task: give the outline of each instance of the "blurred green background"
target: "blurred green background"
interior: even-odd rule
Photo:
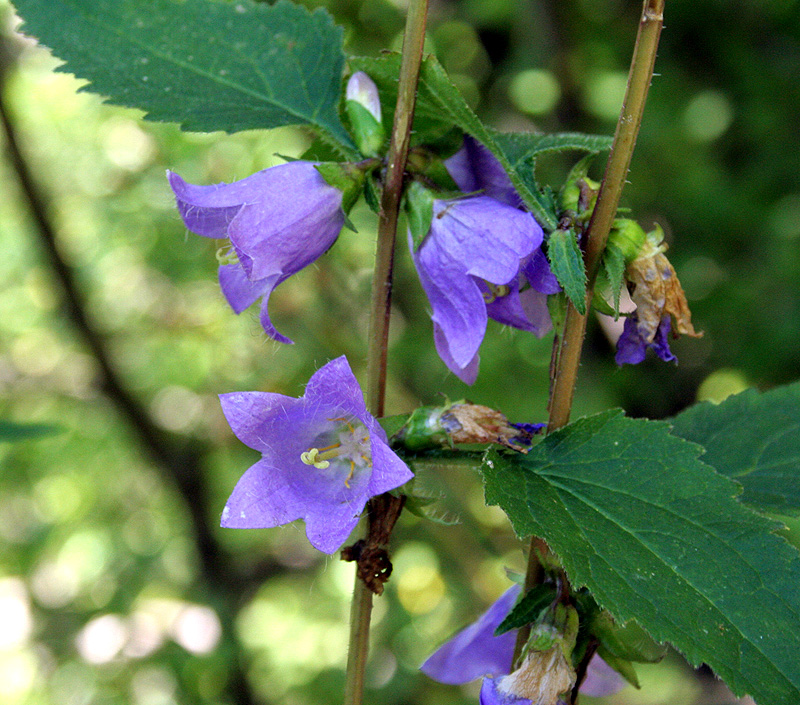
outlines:
[[[305,151],[310,137],[295,129],[225,135],[182,134],[175,126],[143,122],[136,111],[105,106],[70,76],[54,73],[55,59],[18,34],[6,0],[2,0],[4,99],[29,168],[46,199],[61,260],[74,278],[96,347],[89,346],[65,303],[64,290],[6,153],[0,164],[0,420],[58,425],[56,433],[13,443],[0,441],[0,702],[40,705],[218,703],[326,704],[341,701],[352,567],[308,547],[301,524],[265,531],[220,530],[217,525],[226,496],[257,455],[235,440],[223,418],[215,395],[235,390],[268,390],[297,396],[314,368],[343,352],[362,375],[374,229],[372,213],[362,205],[352,214],[359,233],[345,231],[330,254],[281,286],[270,304],[274,322],[298,344],[285,347],[265,339],[254,311],[232,316],[216,285],[215,244],[186,232],[164,178],[167,166],[196,184],[235,180]],[[676,341],[677,367],[650,360],[637,367],[616,368],[610,341],[598,324],[589,329],[575,415],[621,405],[631,414],[663,419],[699,399],[718,399],[749,386],[764,388],[796,379],[800,370],[800,4],[794,0],[676,0],[669,2],[655,77],[624,201],[647,228],[654,220],[664,226],[702,338]],[[430,45],[481,117],[500,129],[613,133],[641,4],[622,0],[431,0]],[[447,528],[404,516],[395,538],[395,572],[376,609],[368,702],[452,705],[477,702],[477,685],[445,688],[420,677],[415,668],[442,639],[473,618],[509,585],[503,569],[523,569],[523,556],[500,511],[483,507],[479,478],[462,470],[444,470],[436,479],[444,514],[462,522]],[[498,407],[514,420],[544,421],[550,341],[490,324],[477,385],[467,389],[441,364],[433,348],[428,308],[401,240],[395,291],[389,382],[389,414],[449,396]],[[628,705],[736,703],[708,672],[693,673],[675,654],[659,665],[640,669],[644,689],[597,701]],[[403,0],[332,0],[322,3],[345,29],[348,52],[371,55],[400,43]],[[542,177],[557,186],[569,163],[555,160],[541,164]],[[115,376],[110,382],[97,351],[104,350]]]

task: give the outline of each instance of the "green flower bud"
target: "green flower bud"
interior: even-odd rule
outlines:
[[[631,219],[616,219],[609,234],[608,245],[616,247],[622,253],[627,264],[640,256],[642,248],[648,240],[648,236],[637,222]]]

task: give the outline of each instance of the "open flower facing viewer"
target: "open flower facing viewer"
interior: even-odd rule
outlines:
[[[385,433],[374,417],[367,412],[361,390],[343,355],[320,368],[309,380],[303,397],[297,398],[267,392],[240,392],[221,395],[222,411],[239,440],[262,453],[263,458],[246,471],[236,486],[223,511],[221,525],[230,528],[271,528],[302,518],[305,522],[308,539],[316,549],[331,554],[341,546],[356,525],[367,501],[372,497],[397,488],[414,476],[406,465],[387,445]]]

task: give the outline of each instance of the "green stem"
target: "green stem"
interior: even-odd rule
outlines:
[[[587,274],[586,308],[588,313],[593,294],[595,281],[611,227],[615,217],[621,193],[625,183],[643,114],[648,91],[652,78],[658,44],[663,23],[664,0],[644,0],[643,10],[633,54],[625,96],[613,143],[593,214],[586,235],[585,261]],[[579,313],[572,304],[568,303],[563,333],[554,340],[554,361],[550,390],[548,434],[558,430],[569,422],[586,326],[587,316]],[[535,537],[531,540],[525,589],[530,589],[541,576],[538,556],[542,549],[541,540]],[[517,663],[522,649],[529,635],[529,629],[519,629],[513,664]]]
[[[395,238],[406,165],[427,21],[428,0],[412,0],[409,7],[404,37],[396,107],[390,145],[385,183],[382,195],[372,289],[367,360],[367,407],[374,416],[384,415],[388,342]],[[351,607],[350,637],[345,686],[344,705],[362,705],[365,671],[367,662],[372,604],[372,592],[357,574]],[[375,525],[379,524],[369,511],[368,541]]]

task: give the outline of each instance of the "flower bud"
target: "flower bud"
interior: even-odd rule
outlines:
[[[353,74],[347,82],[345,106],[351,123],[355,141],[361,152],[367,156],[379,156],[385,140],[385,133],[382,122],[380,101],[377,88],[375,84],[366,73],[360,71]]]

